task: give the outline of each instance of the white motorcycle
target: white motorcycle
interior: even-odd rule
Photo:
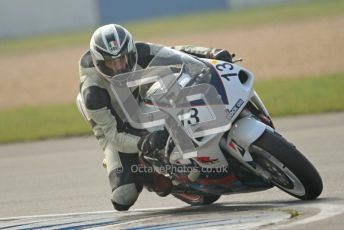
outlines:
[[[155,172],[162,174],[171,179],[173,184],[172,195],[192,205],[207,204],[213,203],[222,195],[251,192],[265,190],[275,186],[295,197],[304,200],[316,199],[322,191],[323,186],[321,177],[314,167],[294,146],[275,131],[273,123],[266,108],[253,88],[254,75],[244,68],[236,64],[217,60],[196,58],[178,51],[167,48],[162,48],[146,69],[123,75],[124,82],[117,79],[113,82],[114,90],[119,100],[123,101],[122,107],[131,124],[136,128],[145,128],[149,130],[163,129],[167,122],[167,117],[171,118],[167,128],[171,134],[166,145],[165,149],[141,156],[142,166],[153,168]],[[145,99],[138,102],[128,94],[130,88],[140,88],[141,97]]]

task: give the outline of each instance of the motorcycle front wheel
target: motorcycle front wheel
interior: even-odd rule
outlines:
[[[321,194],[323,187],[322,180],[319,174],[313,165],[297,150],[295,146],[290,143],[277,133],[266,129],[262,136],[252,144],[249,150],[256,164],[256,169],[262,173],[277,187],[293,196],[303,200],[311,200],[316,198]]]

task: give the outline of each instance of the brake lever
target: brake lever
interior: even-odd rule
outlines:
[[[242,62],[244,60],[241,58],[231,61],[234,63],[238,62]]]
[[[244,60],[241,58],[235,60],[233,59],[237,56],[236,55],[234,52],[231,56],[232,60],[232,63],[241,62]]]

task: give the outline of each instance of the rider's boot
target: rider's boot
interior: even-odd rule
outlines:
[[[141,181],[143,181],[144,186],[146,187],[148,191],[155,192],[156,192],[156,194],[163,197],[168,195],[171,193],[173,185],[172,184],[171,180],[167,177],[163,175],[156,172],[152,172],[154,173],[148,173],[142,174],[140,175]]]
[[[163,197],[169,195],[171,192],[173,186],[171,180],[167,177],[164,176],[164,175],[154,172],[153,175],[153,185],[152,187],[154,192],[158,193],[156,194]]]

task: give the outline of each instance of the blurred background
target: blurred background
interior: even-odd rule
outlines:
[[[339,111],[344,110],[344,98],[341,88],[344,84],[343,78],[344,64],[344,1],[338,0],[176,0],[115,1],[111,0],[25,0],[0,0],[0,144],[14,141],[89,134],[89,129],[77,111],[74,102],[79,87],[78,62],[80,57],[88,48],[90,38],[95,28],[106,23],[118,23],[127,27],[136,40],[164,44],[169,46],[186,44],[227,49],[244,59],[243,66],[255,74],[258,90],[274,116]]]

